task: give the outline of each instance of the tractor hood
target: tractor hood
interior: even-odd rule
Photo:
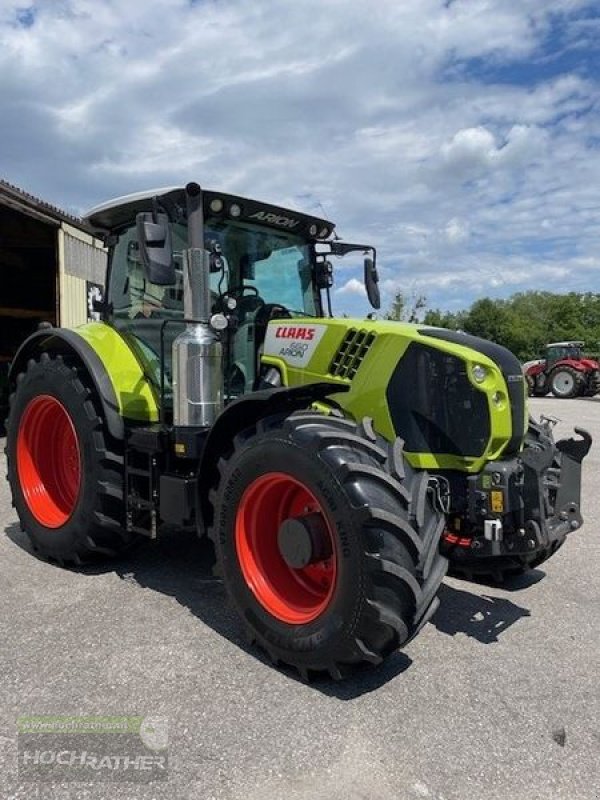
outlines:
[[[272,321],[268,327],[262,360],[265,367],[277,367],[284,384],[296,385],[325,380],[349,387],[349,391],[333,398],[349,413],[357,419],[367,416],[374,420],[375,427],[388,441],[399,435],[404,439],[407,456],[414,466],[477,471],[488,461],[519,452],[524,438],[527,417],[525,385],[520,363],[512,353],[499,345],[476,337],[443,329],[395,322],[352,319],[301,319]]]

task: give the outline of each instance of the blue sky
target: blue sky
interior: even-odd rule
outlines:
[[[458,310],[482,295],[502,296],[533,288],[600,292],[600,14],[598,4],[576,0],[418,0],[380,0],[376,5],[356,0],[243,1],[133,0],[49,0],[21,4],[0,0],[0,176],[76,214],[117,194],[190,181],[318,214],[327,213],[345,239],[372,242],[378,249],[384,307],[390,304],[396,290],[427,295],[430,306]],[[362,314],[368,310],[357,261],[336,261],[335,311]]]

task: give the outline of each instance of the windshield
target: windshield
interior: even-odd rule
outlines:
[[[215,243],[219,245],[223,256],[224,266],[217,279],[217,288],[219,292],[250,286],[265,304],[276,304],[284,306],[291,313],[317,315],[317,299],[313,285],[311,255],[310,248],[302,238],[289,232],[271,230],[243,222],[233,223],[229,220],[216,222],[209,219],[205,226],[205,244],[209,249]],[[212,289],[214,276],[210,276]]]
[[[227,292],[257,296],[262,304],[282,305],[291,315],[318,315],[319,294],[314,285],[310,246],[300,237],[289,232],[269,230],[248,223],[227,221],[209,221],[205,225],[205,248],[214,250],[216,245],[221,249],[222,267],[210,275],[210,287],[214,303]],[[117,317],[179,316],[183,314],[183,294],[182,255],[187,246],[187,226],[175,222],[172,226],[173,253],[176,265],[177,280],[174,286],[157,286],[146,281],[141,263],[135,225],[122,232],[114,250],[111,261],[110,299]]]
[[[548,358],[551,360],[557,360],[570,358],[573,359],[580,359],[582,351],[580,345],[565,345],[563,346],[557,346],[548,348]]]

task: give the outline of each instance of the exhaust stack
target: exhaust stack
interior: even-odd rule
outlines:
[[[223,409],[223,359],[222,346],[215,331],[210,326],[211,307],[209,254],[204,248],[204,226],[202,189],[197,183],[191,183],[186,186],[188,229],[188,249],[183,252],[184,314],[187,321],[185,329],[173,342],[173,419],[175,428],[210,427]]]

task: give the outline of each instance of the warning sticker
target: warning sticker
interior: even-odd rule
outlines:
[[[496,513],[500,513],[504,512],[504,500],[503,491],[493,490],[491,492],[491,506],[492,512]]]
[[[291,322],[285,324],[277,323],[268,326],[264,344],[264,354],[281,358],[292,367],[305,367],[309,362],[326,330],[327,326],[316,324],[295,324]]]

